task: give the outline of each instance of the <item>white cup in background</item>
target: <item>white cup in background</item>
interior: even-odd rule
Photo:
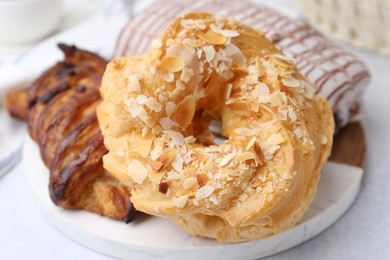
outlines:
[[[57,26],[61,16],[62,0],[0,0],[0,43],[9,44],[19,44],[30,43],[41,39],[51,33]]]

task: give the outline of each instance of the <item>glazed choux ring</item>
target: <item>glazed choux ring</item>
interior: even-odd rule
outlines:
[[[175,20],[154,42],[151,50],[141,56],[114,59],[108,66],[104,75],[101,90],[103,101],[99,107],[97,113],[105,144],[109,152],[104,158],[104,167],[117,178],[132,188],[132,201],[136,209],[154,215],[169,218],[193,235],[214,238],[221,242],[235,242],[262,238],[288,229],[300,219],[310,203],[315,193],[320,170],[330,153],[334,128],[332,112],[325,100],[316,97],[310,84],[297,70],[292,60],[284,55],[257,30],[230,19],[205,13],[190,13]],[[228,139],[219,145],[214,144],[214,136],[209,130],[210,120],[220,120],[222,124],[222,135]]]

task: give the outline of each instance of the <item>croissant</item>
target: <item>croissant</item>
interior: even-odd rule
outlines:
[[[109,217],[129,222],[134,219],[136,212],[130,200],[130,190],[112,177],[102,168],[102,156],[107,153],[97,121],[95,110],[101,99],[99,92],[101,80],[107,61],[95,54],[59,43],[59,47],[65,55],[65,59],[47,70],[34,82],[29,86],[28,90],[21,90],[8,93],[4,103],[11,115],[27,121],[30,135],[38,143],[43,161],[50,171],[49,191],[52,201],[57,205],[64,208],[82,208]]]

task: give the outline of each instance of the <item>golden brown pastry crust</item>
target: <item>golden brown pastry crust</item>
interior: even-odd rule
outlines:
[[[313,95],[312,87],[298,71],[291,60],[285,56],[257,30],[223,17],[217,17],[204,13],[190,13],[175,20],[156,40],[152,49],[143,56],[115,59],[108,66],[104,75],[101,90],[103,101],[99,106],[97,112],[105,143],[109,152],[103,159],[105,168],[117,178],[132,187],[132,201],[138,210],[151,214],[170,218],[193,235],[214,238],[221,242],[236,242],[262,238],[288,229],[300,219],[314,196],[320,169],[330,154],[334,125],[332,113],[326,101]],[[213,136],[208,128],[211,119],[222,120],[222,134],[229,139],[220,145],[213,145]]]
[[[28,116],[28,93],[26,89],[22,89],[20,90],[15,90],[7,92],[5,97],[3,101],[3,105],[11,116],[17,119],[24,121],[26,121]]]
[[[102,75],[107,63],[104,59],[95,54],[75,48],[77,47],[60,44],[60,49],[65,53],[65,59],[47,70],[26,90],[12,92],[7,95],[5,103],[10,112],[16,111],[13,115],[27,120],[30,134],[39,145],[43,161],[50,171],[50,179],[49,188],[51,197],[54,203],[65,208],[82,208],[103,215],[128,222],[134,218],[135,210],[130,201],[130,191],[128,187],[120,183],[106,172],[102,166],[102,156],[107,152],[103,144],[103,139],[97,121],[95,109],[100,102],[99,89]]]

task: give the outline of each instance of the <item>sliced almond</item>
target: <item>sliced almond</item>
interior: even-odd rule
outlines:
[[[159,173],[155,171],[150,171],[148,175],[148,178],[155,184],[160,184],[161,181],[164,176],[164,174],[163,173]]]
[[[289,76],[291,77],[284,77],[282,80],[283,85],[287,87],[294,88],[301,87],[302,85],[300,80],[296,78]]]
[[[146,104],[145,103],[148,98],[147,96],[143,95],[138,95],[136,99],[137,103],[140,105]]]
[[[169,118],[167,117],[163,118],[161,118],[159,122],[160,124],[164,130],[168,130],[172,128],[173,127],[179,126],[178,125],[178,124]]]
[[[172,167],[178,172],[181,172],[183,169],[183,164],[184,162],[180,154],[181,153],[176,152],[173,159],[171,163]]]
[[[254,153],[247,151],[249,152],[244,152],[235,156],[235,159],[239,161],[243,161],[252,160],[256,158]]]
[[[222,158],[219,164],[219,167],[222,167],[228,164],[235,156],[233,153],[229,153],[231,154],[228,154]]]
[[[233,131],[239,135],[244,136],[251,136],[255,135],[254,131],[250,130],[252,129],[246,128],[238,128]]]
[[[196,108],[196,101],[194,97],[192,96],[186,96],[182,101],[177,104],[176,109],[173,116],[173,120],[179,124],[182,128],[186,128],[191,122],[194,116]]]
[[[194,150],[194,154],[193,154],[196,159],[201,162],[206,163],[208,159],[208,157],[202,152],[198,150]]]
[[[294,131],[294,134],[299,138],[303,137],[303,134],[300,128],[296,128]]]
[[[210,26],[211,30],[212,30],[217,33],[219,33],[226,37],[236,37],[240,35],[237,31],[225,29],[223,29],[219,27],[215,24],[211,24]]]
[[[243,53],[242,52],[235,44],[231,43],[227,45],[225,50],[224,52],[227,56],[232,58],[234,63],[241,66],[242,64],[243,66],[246,60],[246,59]]]
[[[246,146],[245,150],[246,149],[247,150],[251,149],[251,147],[255,144],[256,138],[257,137],[252,137],[251,139]]]
[[[195,198],[198,200],[200,200],[204,199],[208,197],[212,194],[213,194],[214,190],[215,190],[214,187],[206,185],[198,189],[195,194]]]
[[[180,132],[171,130],[167,130],[163,132],[166,133],[169,137],[171,140],[173,145],[183,146],[185,144],[184,141],[184,137]]]
[[[158,171],[162,168],[163,164],[162,162],[158,161],[151,161],[150,164],[156,171]]]
[[[199,30],[196,34],[196,36],[200,39],[208,43],[218,45],[225,44],[226,42],[226,37],[221,34],[216,32],[212,30],[209,30],[205,33]]]
[[[275,64],[280,66],[286,68],[294,67],[294,60],[291,58],[286,57],[288,56],[280,55],[277,54],[273,56]]]
[[[206,185],[209,180],[208,175],[202,172],[197,174],[196,175],[197,182],[200,188],[201,187],[202,187]]]
[[[174,205],[178,208],[184,208],[184,207],[188,200],[188,196],[186,195],[179,197],[175,198],[177,197],[172,198],[172,201]]]
[[[254,189],[260,186],[263,182],[261,180],[257,180],[251,184],[251,187]]]
[[[147,169],[144,165],[143,163],[136,159],[133,159],[128,166],[128,173],[129,175],[135,183],[140,184],[142,184],[146,178],[148,174],[148,170]]]
[[[279,134],[273,134],[267,138],[267,141],[266,141],[269,146],[273,145],[277,145],[282,143],[286,141],[285,140],[282,135],[278,133]]]
[[[173,171],[171,171],[167,173],[167,179],[170,180],[176,181],[180,180],[180,176],[177,172]]]
[[[270,102],[272,106],[276,107],[280,106],[285,105],[287,101],[287,97],[285,93],[280,91],[275,91],[269,95],[269,102]]]
[[[185,137],[185,143],[187,144],[191,144],[196,142],[196,138],[194,136],[190,135],[190,136]]]
[[[255,90],[254,90],[256,94],[258,97],[261,96],[268,96],[270,93],[269,87],[264,83],[261,82],[259,83],[255,86]]]
[[[138,78],[138,76],[134,74],[132,75],[130,75],[128,79],[129,79],[129,81],[127,87],[128,91],[131,92],[135,92],[139,93],[141,91],[141,87]]]
[[[169,118],[174,111],[175,111],[176,105],[174,102],[168,102],[166,105],[166,113]]]
[[[173,160],[175,155],[175,153],[173,149],[165,149],[157,160],[158,162],[162,163],[162,165],[160,169],[163,169],[169,166]]]
[[[225,99],[226,100],[228,100],[230,98],[233,87],[234,86],[230,83],[229,82],[226,86]]]
[[[291,120],[291,122],[295,122],[297,119],[298,118],[296,114],[291,106],[289,106],[288,109],[288,115]]]
[[[170,55],[172,56],[167,56],[162,60],[160,65],[161,69],[167,72],[177,72],[182,70],[185,66],[185,62],[183,58],[179,56],[175,55]]]
[[[155,99],[156,98],[150,97],[146,99],[145,104],[149,109],[156,112],[160,112],[162,109],[162,105]]]
[[[254,150],[258,158],[260,165],[263,165],[265,160],[264,154],[260,146],[256,141],[254,144]]]
[[[210,62],[214,59],[216,52],[213,46],[211,45],[207,45],[209,46],[204,46],[203,48],[204,54],[205,52],[206,59],[209,63]]]
[[[197,178],[195,177],[190,177],[186,179],[185,179],[182,184],[183,188],[187,190],[192,188],[193,187],[198,184]]]
[[[257,56],[256,59],[255,63],[256,62],[255,66],[256,64],[256,69],[259,77],[262,77],[265,73],[265,69],[261,61],[259,56]]]

